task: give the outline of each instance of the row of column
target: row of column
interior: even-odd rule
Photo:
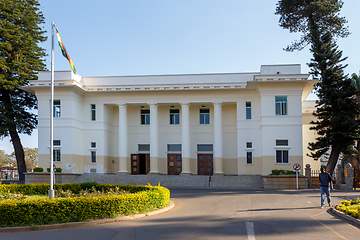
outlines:
[[[222,102],[217,102],[213,103],[214,107],[214,129],[213,158],[214,174],[223,174],[223,169],[222,165],[223,155],[222,126]],[[181,113],[182,153],[182,174],[190,174],[190,116],[189,107],[190,103],[186,102],[187,103],[180,103],[181,107]],[[128,160],[129,152],[128,154],[127,109],[127,104],[119,104],[119,171],[121,173],[128,173]],[[159,174],[158,162],[159,158],[158,145],[158,107],[157,103],[149,103],[150,109],[150,173],[155,174]]]

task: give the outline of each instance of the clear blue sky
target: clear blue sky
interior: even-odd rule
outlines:
[[[299,39],[300,34],[292,34],[278,26],[279,16],[274,15],[277,0],[163,0],[108,0],[104,1],[84,0],[40,0],[41,8],[46,20],[44,27],[47,31],[48,41],[42,45],[49,55],[46,59],[46,64],[50,70],[51,38],[51,21],[55,22],[65,45],[79,74],[83,76],[111,76],[134,75],[173,74],[250,72],[259,71],[260,65],[269,64],[301,64],[303,73],[307,73],[309,69],[306,64],[310,61],[311,55],[308,48],[300,52],[289,53],[282,50],[294,40]],[[360,65],[358,61],[360,54],[359,44],[360,36],[360,30],[358,26],[360,22],[360,0],[346,0],[341,15],[347,18],[351,34],[348,38],[338,40],[339,47],[343,50],[343,55],[348,57],[346,73],[360,72]],[[70,70],[69,62],[61,55],[58,45],[55,45],[55,70]],[[21,136],[24,147],[37,147],[37,130],[30,137]],[[0,144],[0,148],[8,153],[14,151],[8,139],[4,139]]]

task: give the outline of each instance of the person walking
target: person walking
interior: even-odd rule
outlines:
[[[331,201],[330,190],[332,190],[332,178],[329,173],[325,172],[325,169],[323,168],[320,169],[321,173],[319,175],[320,186],[321,196],[321,208],[323,208],[325,204],[325,194],[326,194],[328,205],[329,203],[329,207],[331,207]]]

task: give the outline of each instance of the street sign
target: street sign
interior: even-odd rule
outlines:
[[[301,168],[301,165],[297,163],[296,162],[293,166],[294,171],[299,172]]]
[[[298,188],[298,175],[300,171],[301,167],[301,165],[297,163],[296,162],[293,166],[293,168],[296,173],[296,180],[297,190]]]

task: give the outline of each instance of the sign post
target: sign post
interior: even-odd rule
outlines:
[[[298,175],[301,169],[301,165],[297,163],[296,162],[293,166],[293,168],[296,173],[296,180],[297,190],[298,188]]]

